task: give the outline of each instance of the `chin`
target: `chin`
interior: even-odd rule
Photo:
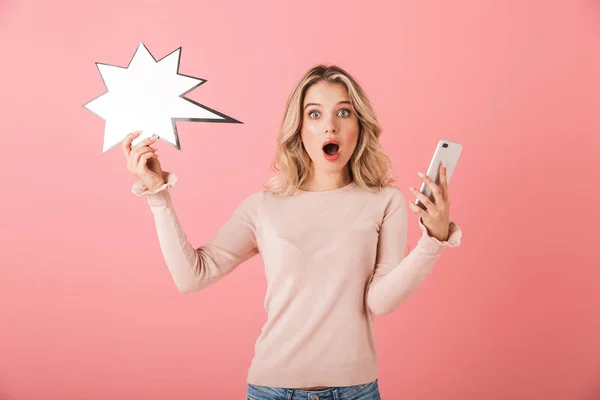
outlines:
[[[324,163],[323,161],[317,162],[312,162],[321,170],[328,173],[332,173],[343,172],[347,167],[347,161],[346,161],[339,159],[333,162],[324,160]]]

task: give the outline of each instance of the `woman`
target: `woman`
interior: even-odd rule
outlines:
[[[259,253],[264,261],[267,284],[265,303],[268,318],[256,343],[254,356],[247,377],[247,398],[260,400],[281,399],[379,399],[377,357],[372,316],[390,313],[420,285],[446,247],[458,247],[462,232],[456,223],[449,221],[449,200],[445,170],[442,166],[439,186],[425,175],[422,179],[434,192],[435,204],[411,187],[412,192],[428,209],[423,210],[407,200],[400,190],[392,186],[390,161],[379,146],[381,128],[361,87],[347,72],[336,66],[316,66],[305,74],[289,97],[279,137],[274,167],[278,173],[259,190],[245,198],[209,243],[196,249],[190,244],[178,221],[171,199],[170,189],[177,181],[174,174],[162,171],[150,137],[131,148],[131,142],[138,134],[131,134],[122,143],[129,170],[140,180],[131,188],[134,194],[146,197],[154,216],[160,244],[167,265],[178,289],[184,293],[200,290],[232,272],[237,266]],[[407,207],[418,214],[422,235],[416,247],[407,256]]]

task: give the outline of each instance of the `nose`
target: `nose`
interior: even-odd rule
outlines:
[[[329,121],[325,127],[325,133],[336,133],[337,131],[335,124],[334,125],[333,121]]]

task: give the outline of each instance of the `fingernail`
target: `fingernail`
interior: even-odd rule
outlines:
[[[418,172],[418,175],[422,178],[426,177],[424,176],[426,175],[421,172]]]
[[[414,191],[415,190],[411,185],[409,188],[410,191]]]

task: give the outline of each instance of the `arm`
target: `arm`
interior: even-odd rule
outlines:
[[[450,223],[448,240],[442,242],[435,238],[428,235],[427,230],[419,217],[419,223],[422,233],[416,247],[405,256],[408,251],[407,241],[408,223],[407,202],[401,191],[397,190],[386,206],[382,223],[380,227],[376,266],[367,295],[367,304],[374,315],[384,315],[393,311],[418,288],[430,272],[433,266],[440,257],[446,247],[458,247],[461,241],[462,231],[458,225],[451,221]]]
[[[258,253],[256,238],[260,192],[255,193],[247,198],[239,205],[230,218],[221,228],[208,244],[195,249],[188,240],[178,220],[170,195],[170,189],[178,180],[173,173],[163,172],[165,184],[158,188],[150,191],[139,182],[135,183],[132,189],[133,194],[146,197],[154,218],[161,250],[175,284],[180,292],[191,292],[199,290],[217,281],[231,272],[239,265]]]

